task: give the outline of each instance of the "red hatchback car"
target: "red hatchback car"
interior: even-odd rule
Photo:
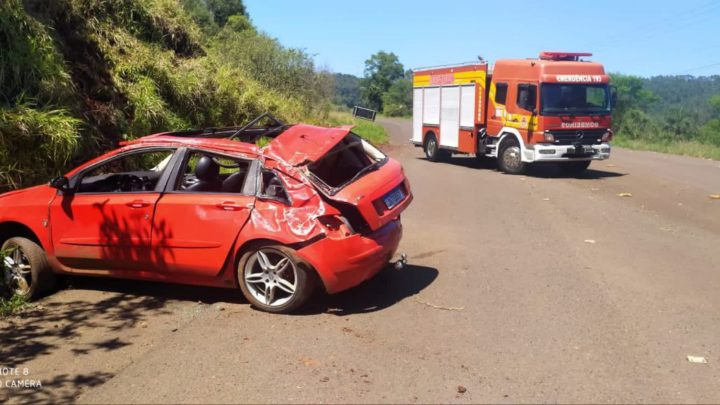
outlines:
[[[4,283],[18,293],[32,298],[50,291],[56,274],[105,276],[241,289],[251,304],[265,311],[283,313],[301,307],[319,282],[331,294],[353,287],[376,274],[395,255],[402,233],[400,214],[413,200],[409,185],[400,164],[351,132],[351,127],[325,128],[306,125],[285,125],[271,117],[273,125],[253,127],[258,120],[244,127],[161,133],[127,142],[120,148],[84,164],[46,185],[0,194],[0,243],[5,254]],[[262,137],[272,139],[263,149],[256,146],[254,142]]]

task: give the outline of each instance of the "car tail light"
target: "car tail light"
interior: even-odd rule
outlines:
[[[349,236],[355,233],[354,229],[349,222],[344,216],[336,215],[328,215],[324,216],[318,217],[318,221],[329,231],[328,234],[330,236],[336,235],[337,236]]]
[[[613,131],[610,129],[609,129],[603,134],[602,138],[602,142],[607,142],[612,141],[613,137]]]

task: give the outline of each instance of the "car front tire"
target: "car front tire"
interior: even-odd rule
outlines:
[[[3,285],[16,295],[22,296],[30,300],[36,299],[51,291],[55,283],[55,274],[50,267],[45,253],[41,246],[29,239],[21,237],[13,237],[4,242],[0,251],[4,252],[4,262],[2,267]]]

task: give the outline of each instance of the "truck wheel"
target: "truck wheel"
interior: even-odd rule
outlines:
[[[520,145],[516,139],[510,138],[502,143],[500,152],[498,156],[498,167],[504,172],[510,174],[522,174],[526,172],[528,163],[522,162]]]
[[[429,161],[436,162],[442,160],[448,156],[447,152],[439,148],[439,144],[435,135],[430,133],[426,138],[424,146],[424,151],[426,156]]]
[[[280,245],[265,245],[253,248],[243,254],[237,268],[238,281],[243,294],[253,306],[264,311],[274,313],[289,313],[302,306],[313,293],[315,284],[312,271],[302,260],[298,258],[293,249]]]
[[[0,251],[5,253],[3,261],[3,284],[13,293],[31,300],[38,298],[52,289],[55,282],[55,275],[48,262],[44,250],[36,243],[26,238],[14,237],[4,242]]]
[[[586,161],[579,161],[560,163],[559,166],[560,169],[563,174],[568,175],[576,176],[581,174],[590,166],[591,162],[590,160]]]

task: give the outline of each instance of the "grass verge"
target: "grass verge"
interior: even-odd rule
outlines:
[[[8,288],[4,285],[4,276],[0,280],[0,318],[12,315],[21,311],[27,306],[27,301],[24,297],[13,294],[11,294]],[[0,277],[5,270],[5,263],[6,251],[0,251]]]
[[[720,146],[711,145],[703,143],[691,141],[675,142],[668,142],[641,140],[627,139],[620,137],[616,137],[613,142],[613,146],[637,150],[651,151],[672,154],[711,159],[716,160],[720,160]]]
[[[6,317],[21,312],[28,305],[27,301],[24,297],[17,295],[13,295],[7,299],[3,298],[0,298],[0,318]]]
[[[353,132],[372,143],[376,145],[380,145],[387,144],[389,140],[389,135],[383,126],[375,122],[354,118],[350,113],[334,111],[330,113],[328,121],[331,126],[348,125],[354,125]]]

